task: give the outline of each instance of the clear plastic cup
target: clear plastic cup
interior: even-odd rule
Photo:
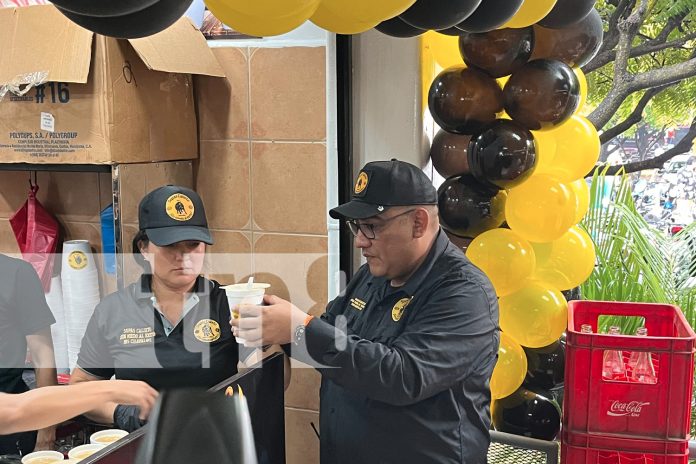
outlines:
[[[240,304],[259,305],[263,305],[263,298],[265,294],[265,290],[270,287],[270,284],[264,283],[252,283],[251,285],[247,283],[240,283],[221,287],[226,293],[230,308],[232,317],[235,319],[239,318],[239,313],[233,309],[235,306]],[[235,336],[236,341],[241,344],[245,344],[245,340]]]

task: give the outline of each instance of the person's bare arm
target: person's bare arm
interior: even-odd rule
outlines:
[[[46,328],[26,337],[27,343],[35,369],[36,383],[39,388],[57,385],[56,370],[52,339],[50,328]],[[35,451],[52,449],[55,441],[55,425],[38,430]]]
[[[113,424],[113,420],[114,411],[118,403],[113,401],[108,401],[95,405],[94,407],[82,412],[85,416],[94,421],[102,424],[109,425]],[[73,369],[70,380],[70,385],[75,385],[87,382],[98,381],[105,380],[92,375],[77,367]]]
[[[23,431],[41,429],[64,421],[90,410],[98,409],[102,404],[131,404],[139,406],[148,415],[155,402],[158,392],[145,383],[137,381],[108,380],[104,381],[85,382],[68,386],[54,386],[36,389],[22,394],[0,394],[0,415],[3,419],[0,423],[0,434],[8,434]]]

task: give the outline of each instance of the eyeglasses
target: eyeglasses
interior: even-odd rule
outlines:
[[[415,209],[409,210],[389,218],[385,219],[379,224],[372,224],[360,223],[356,220],[346,220],[346,223],[352,234],[357,237],[359,232],[361,232],[368,239],[372,240],[376,238],[375,229],[383,226],[390,221],[399,217],[415,211]]]

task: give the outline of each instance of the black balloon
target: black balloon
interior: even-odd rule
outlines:
[[[460,237],[452,233],[445,230],[446,234],[452,243],[463,251],[466,252],[469,245],[473,239],[472,238]]]
[[[553,127],[567,120],[576,110],[580,101],[580,88],[578,78],[570,67],[560,61],[552,60],[535,60],[529,62],[513,74],[505,85],[504,92],[504,98],[505,110],[512,119],[530,130],[537,130]]]
[[[577,23],[562,29],[551,29],[534,25],[534,45],[531,60],[542,58],[559,60],[573,67],[581,67],[588,63],[597,53],[602,45],[603,35],[603,25],[601,17],[596,10],[592,10],[586,17]]]
[[[472,137],[471,141],[467,150],[469,167],[471,173],[479,182],[492,184],[498,188],[508,189],[516,186],[525,181],[531,174],[536,161],[536,153],[533,135],[530,131],[512,121],[500,119],[494,122]]]
[[[587,16],[594,7],[595,0],[557,0],[555,5],[548,15],[537,23],[543,27],[559,29],[569,26],[578,22]]]
[[[374,28],[378,31],[390,36],[400,38],[406,38],[418,36],[426,32],[425,30],[414,27],[406,23],[398,17],[394,17],[379,24]]]
[[[475,12],[462,22],[456,25],[457,28],[467,32],[488,32],[499,28],[505,24],[517,13],[524,0],[483,0]]]
[[[438,30],[450,28],[461,22],[473,13],[482,0],[418,0],[399,17],[409,24],[422,29],[429,29]]]
[[[170,26],[182,17],[191,4],[193,0],[159,0],[158,2],[140,11],[122,16],[106,17],[96,17],[73,13],[58,7],[59,11],[72,21],[82,27],[93,32],[106,36],[118,38],[131,39],[146,37],[162,31]]]
[[[505,192],[498,192],[480,184],[472,177],[468,175],[450,177],[438,188],[438,203],[440,222],[442,226],[446,231],[461,237],[473,238],[486,231],[497,228],[504,220]]]
[[[140,11],[157,3],[160,0],[101,0],[97,1],[93,0],[56,0],[51,2],[66,11],[78,14],[96,17],[103,17],[122,16]]]
[[[460,36],[459,43],[460,54],[467,65],[482,69],[492,76],[497,78],[510,75],[523,66],[530,58],[534,41],[533,27],[517,29],[507,28],[484,33],[466,33]]]
[[[563,384],[564,380],[565,356],[565,347],[559,340],[550,345],[540,348],[531,348],[523,347],[528,361],[528,369],[525,383],[531,386],[549,390],[557,388]]]
[[[456,27],[450,27],[450,28],[438,30],[438,33],[450,36],[459,36],[465,33],[461,30]]]
[[[513,394],[505,398],[495,401],[492,420],[496,430],[503,432],[544,440],[553,440],[559,434],[561,423],[561,410],[551,399],[551,393],[537,393],[522,386]]]
[[[480,130],[486,125],[495,120],[497,113],[501,112],[503,108],[502,92],[497,82],[483,71],[462,66],[454,66],[443,71],[435,79],[431,85],[429,92],[428,105],[435,122],[442,128],[450,132],[470,135]]]
[[[430,155],[434,169],[444,178],[470,173],[467,152],[468,147],[471,137],[466,135],[453,134],[440,129],[434,138],[431,146]]]

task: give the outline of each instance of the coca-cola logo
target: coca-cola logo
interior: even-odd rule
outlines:
[[[641,413],[644,406],[650,405],[651,404],[648,402],[633,401],[629,402],[622,402],[618,400],[613,400],[610,407],[606,415],[613,416],[622,416],[639,417]]]

